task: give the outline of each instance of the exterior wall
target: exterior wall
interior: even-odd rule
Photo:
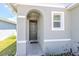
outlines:
[[[13,24],[2,21],[0,21],[0,30],[5,30],[10,29],[8,30],[13,29],[11,30],[16,29],[16,24]]]
[[[20,7],[22,8],[19,8],[19,11],[23,11],[19,13],[21,14],[18,15],[22,15],[26,17],[27,14],[30,10],[35,9],[40,10],[43,15],[44,19],[43,18],[44,22],[44,38],[47,39],[61,39],[65,38],[66,40],[68,38],[69,40],[70,36],[70,26],[66,24],[68,23],[69,25],[69,20],[65,20],[66,25],[65,26],[65,31],[52,31],[52,24],[51,20],[52,22],[51,13],[53,11],[64,11],[64,9],[56,8],[43,7],[29,6],[28,5],[24,6],[21,5]],[[24,9],[23,10],[23,8],[24,8]]]
[[[26,21],[25,20],[27,19],[23,18],[19,18],[18,16],[17,20],[18,18],[17,25],[17,51],[16,55],[19,56],[25,56],[26,54],[26,35],[27,37],[25,30],[26,32]]]
[[[72,42],[70,41],[52,41],[48,42],[45,42],[45,53],[50,54],[58,54],[66,52],[68,52],[70,47],[71,47],[70,43]],[[64,38],[63,40],[65,40]],[[56,40],[56,39],[55,38],[55,40]]]
[[[70,15],[69,11],[63,10],[65,9],[53,8],[46,8],[45,13],[44,26],[44,49],[45,53],[57,53],[66,52],[64,51],[67,47],[68,51],[71,46],[70,44],[71,42],[70,43],[71,40],[71,30],[70,32],[71,28],[70,29],[71,22]],[[64,23],[65,21],[65,27],[63,32],[63,30],[59,31],[53,31],[52,28],[52,23],[51,12],[54,11],[63,11],[65,13],[64,17],[65,15],[64,21],[65,19]],[[56,41],[55,42],[55,40],[56,40]]]
[[[33,7],[33,6],[24,6],[24,5],[18,6],[18,20],[17,21],[18,22],[17,24],[19,25],[17,25],[18,35],[17,35],[17,55],[26,55],[27,54],[27,49],[30,49],[28,48],[29,45],[28,44],[29,44],[29,20],[27,19],[27,17],[26,17],[29,11],[33,9],[39,10],[41,13],[44,14],[43,12],[44,12],[44,10],[42,10],[42,8],[40,8],[39,7],[37,8],[37,7]],[[40,33],[38,34],[38,39],[42,47],[43,41],[44,40],[44,30],[43,31],[44,27],[43,27],[44,25],[43,24],[44,22],[43,22],[43,19],[40,20],[39,19],[38,26],[40,30],[38,30],[38,33]],[[19,16],[23,16],[23,17],[19,17]],[[20,41],[20,43],[18,43]],[[22,41],[24,41],[23,43]],[[41,25],[40,25],[41,24]],[[21,44],[21,45],[20,45]],[[22,46],[23,46],[23,47]],[[27,46],[27,47],[26,46]],[[21,47],[22,47],[22,48]],[[23,49],[23,50],[22,50]]]
[[[45,33],[44,38],[45,39],[67,39],[71,38],[70,33],[70,20],[68,18],[69,16],[67,11],[65,11],[62,9],[56,8],[58,9],[54,8],[50,9],[51,8],[47,8],[45,11],[46,15],[45,13],[44,27],[44,32],[45,30],[44,35]],[[51,12],[53,11],[62,11],[66,14],[65,15],[64,21],[65,19],[64,23],[65,21],[65,27],[63,32],[63,30],[57,31],[53,31],[52,28],[52,21]]]
[[[79,12],[78,14],[79,10],[79,4],[78,6],[74,8],[71,10],[70,9],[71,17],[71,29],[72,39],[73,51],[73,52],[77,52],[78,49],[77,48],[79,45]]]
[[[18,9],[18,18],[17,23],[18,21],[17,25],[18,23],[17,28],[18,32],[17,43],[17,51],[18,55],[26,55],[27,54],[26,49],[27,51],[27,47],[25,47],[29,45],[25,43],[28,43],[29,35],[29,20],[27,20],[27,17],[26,17],[29,11],[33,9],[39,10],[41,12],[42,16],[43,17],[41,21],[40,20],[38,25],[39,27],[38,34],[39,32],[38,37],[38,38],[42,47],[45,53],[46,52],[54,52],[55,51],[57,54],[57,51],[61,51],[62,49],[60,48],[64,47],[63,50],[63,52],[65,48],[70,47],[69,42],[70,44],[71,39],[70,41],[71,37],[71,34],[70,29],[71,31],[70,26],[71,24],[70,23],[71,19],[70,21],[69,17],[70,19],[69,12],[64,10],[65,9],[60,8],[56,8],[46,7],[35,6],[23,5],[19,5],[17,9]],[[51,12],[54,11],[61,11],[65,12],[65,30],[63,31],[53,31],[52,28],[52,23]],[[58,41],[53,41],[53,40],[57,40]],[[61,50],[56,50],[56,49],[60,49]],[[25,42],[22,42],[23,41]],[[54,47],[54,50],[53,49]]]
[[[38,32],[37,33],[38,37],[37,35],[38,39],[38,40],[41,46],[42,49],[43,47],[43,35],[44,37],[43,32],[44,32],[43,29],[44,31],[43,27],[44,29],[43,25],[44,21],[43,22],[42,14],[40,18],[38,21],[38,31],[37,29]]]

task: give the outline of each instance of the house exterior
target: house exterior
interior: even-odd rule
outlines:
[[[15,30],[16,28],[16,21],[14,21],[4,18],[0,18],[0,30]]]
[[[0,41],[5,40],[5,38],[9,37],[11,35],[16,33],[16,21],[12,20],[14,21],[4,18],[0,18]]]
[[[79,22],[79,4],[74,4],[73,6],[66,8],[53,7],[39,6],[27,5],[17,4],[17,12],[18,10],[17,15],[17,50],[16,55],[20,56],[33,55],[42,55],[46,53],[52,53],[57,54],[69,51],[71,47],[73,52],[74,53],[78,52],[79,48],[78,50],[79,46],[79,24],[78,26]]]

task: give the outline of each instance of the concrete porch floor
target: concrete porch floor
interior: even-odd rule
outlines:
[[[43,55],[43,52],[41,47],[39,43],[31,43],[33,44],[29,44],[27,51],[27,56],[39,56]]]

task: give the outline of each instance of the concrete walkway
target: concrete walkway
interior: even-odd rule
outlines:
[[[43,52],[40,45],[37,43],[32,43],[34,44],[29,44],[29,46],[27,50],[27,56],[38,56],[43,55]]]
[[[8,37],[12,34],[16,33],[16,30],[0,30],[0,41],[1,41]]]

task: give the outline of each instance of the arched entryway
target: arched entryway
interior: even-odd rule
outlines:
[[[27,55],[41,55],[42,53],[42,35],[41,37],[42,31],[41,33],[42,29],[41,31],[42,27],[41,24],[42,26],[42,16],[39,10],[33,9],[29,11],[27,15],[27,19],[29,23],[28,25],[29,31],[29,38],[28,42],[30,42],[28,44]]]
[[[32,43],[38,43],[38,36],[37,38],[38,34],[38,20],[40,20],[40,13],[36,10],[33,10],[29,11],[29,12],[27,16],[28,21],[29,19],[29,42]]]

